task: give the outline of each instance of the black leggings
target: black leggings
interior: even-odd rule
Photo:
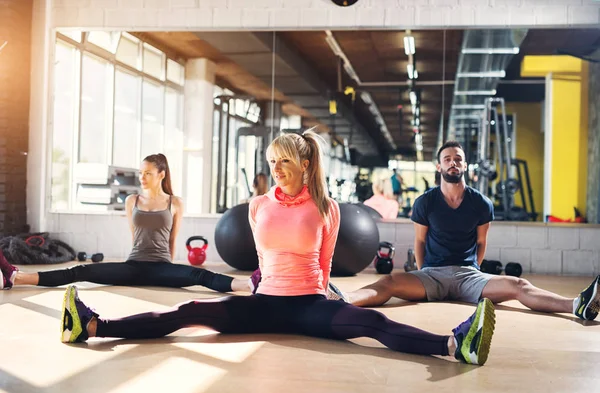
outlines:
[[[96,336],[135,339],[145,339],[162,337],[182,328],[196,326],[204,326],[222,333],[242,334],[247,333],[274,333],[295,334],[340,340],[362,337],[369,337],[377,340],[391,349],[402,352],[429,355],[448,355],[448,336],[435,335],[419,329],[392,321],[378,311],[360,308],[341,301],[331,301],[320,295],[285,297],[258,295],[250,296],[234,296],[204,301],[191,301],[178,305],[170,311],[145,313],[114,320],[98,319]]]
[[[117,263],[103,263],[79,265],[67,269],[39,272],[39,286],[53,287],[81,281],[86,281],[101,284],[128,286],[155,286],[176,288],[199,285],[221,292],[228,292],[232,290],[231,285],[233,278],[199,268],[167,262],[152,262],[129,261]]]

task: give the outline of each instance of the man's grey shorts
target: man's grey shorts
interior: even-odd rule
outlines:
[[[416,271],[409,272],[418,277],[424,286],[426,291],[427,301],[433,301],[452,300],[473,303],[477,303],[480,299],[485,286],[493,275],[481,272],[473,266],[445,266],[441,267],[426,267]]]

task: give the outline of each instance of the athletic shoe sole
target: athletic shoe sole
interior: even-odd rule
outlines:
[[[75,342],[82,332],[82,328],[75,301],[77,297],[77,287],[70,285],[66,290],[64,295],[61,320],[61,341],[64,343],[68,343]]]
[[[483,365],[487,360],[491,346],[491,342],[495,327],[495,310],[492,302],[486,298],[479,303],[477,308],[475,320],[468,332],[467,336],[464,340],[461,349],[461,353],[465,359],[468,359],[471,364]],[[472,348],[475,344],[476,348]]]
[[[596,278],[595,282],[592,284],[593,288],[592,295],[591,293],[590,299],[585,306],[582,303],[580,306],[578,312],[579,315],[583,316],[584,319],[588,320],[595,319],[595,315],[593,319],[588,315],[587,314],[590,307],[593,304],[597,306],[600,302],[600,298],[597,298],[599,294],[598,293],[598,278]],[[583,309],[580,307],[584,307]]]

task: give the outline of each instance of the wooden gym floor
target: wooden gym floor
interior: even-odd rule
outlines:
[[[298,336],[270,335],[226,336],[201,328],[184,329],[164,339],[141,341],[105,339],[92,339],[87,344],[67,345],[59,341],[60,313],[64,288],[21,287],[0,292],[0,392],[7,392],[178,392],[287,392],[423,392],[591,392],[600,390],[600,377],[596,373],[600,358],[600,323],[579,321],[570,315],[546,315],[529,311],[516,302],[507,302],[497,307],[497,326],[488,363],[482,367],[460,364],[452,358],[430,357],[396,353],[369,339],[340,342]],[[80,297],[105,317],[116,317],[153,310],[163,310],[177,303],[194,298],[212,298],[220,295],[200,287],[180,289],[112,287],[80,282]],[[470,315],[474,309],[472,305],[449,303],[408,303],[392,300],[380,310],[392,319],[441,334],[449,334],[451,329]],[[574,296],[591,282],[592,277],[531,276],[526,277],[537,285],[566,296]],[[341,289],[351,290],[374,281],[379,276],[370,268],[356,277],[334,279]],[[236,274],[223,263],[206,263],[207,268],[229,274]],[[39,266],[26,266],[23,271],[38,271]],[[64,264],[50,268],[63,268],[74,264]]]

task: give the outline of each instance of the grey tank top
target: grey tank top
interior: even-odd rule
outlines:
[[[142,211],[137,208],[139,196],[138,194],[132,213],[132,218],[134,230],[133,248],[127,260],[134,261],[165,262],[171,262],[171,258],[169,242],[173,221],[171,210],[171,196],[169,199],[169,204],[167,209],[159,211]]]

